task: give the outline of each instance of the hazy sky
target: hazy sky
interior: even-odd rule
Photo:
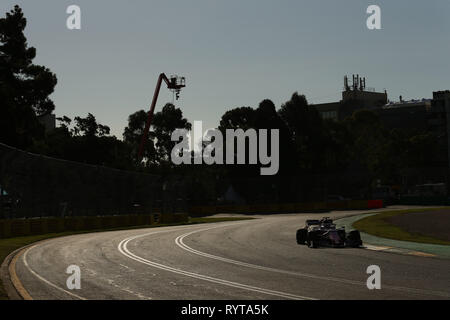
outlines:
[[[121,138],[129,114],[140,109],[148,109],[159,72],[180,74],[187,78],[187,86],[176,104],[190,121],[203,120],[205,127],[215,127],[225,110],[242,106],[256,106],[265,98],[271,99],[278,107],[296,91],[305,94],[311,104],[339,100],[345,74],[358,73],[367,78],[367,86],[382,90],[386,87],[390,100],[397,100],[400,94],[406,99],[431,98],[433,90],[450,89],[450,0],[372,0],[270,0],[135,0],[131,1],[105,0],[33,0],[17,1],[1,0],[0,7],[2,16],[17,3],[22,7],[28,20],[26,32],[29,44],[37,48],[36,63],[45,65],[58,75],[58,84],[52,97],[55,102],[57,115],[84,116],[91,111],[101,123],[111,126],[113,134]],[[66,8],[72,4],[80,5],[82,12],[82,31],[66,29]],[[378,4],[382,11],[382,30],[368,30],[366,26],[366,10],[369,4]],[[163,88],[157,108],[172,100],[172,94]]]

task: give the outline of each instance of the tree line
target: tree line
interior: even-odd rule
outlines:
[[[170,153],[176,142],[171,141],[171,133],[178,128],[191,129],[191,124],[183,115],[182,110],[169,103],[155,114],[144,152],[145,164],[138,163],[137,152],[148,115],[146,111],[140,109],[128,117],[128,124],[121,139],[111,135],[109,126],[99,123],[93,114],[71,118],[64,116],[57,118],[58,124],[57,129],[47,132],[38,118],[52,113],[56,107],[50,97],[57,83],[57,77],[48,68],[34,64],[36,49],[28,45],[24,32],[27,22],[20,7],[16,6],[0,20],[0,142],[25,150],[67,160],[128,170],[136,170],[161,174],[176,174],[190,176],[197,192],[190,197],[215,201],[224,191],[223,186],[232,185],[248,198],[269,197],[274,201],[307,200],[316,197],[320,189],[331,187],[331,176],[351,177],[358,173],[359,177],[354,188],[368,193],[375,183],[380,181],[384,184],[401,184],[405,168],[433,166],[433,155],[440,147],[437,138],[430,132],[405,132],[384,127],[377,115],[369,110],[360,109],[342,121],[324,120],[303,94],[294,93],[287,101],[277,108],[271,100],[265,99],[256,107],[245,106],[234,108],[224,113],[220,120],[219,130],[234,129],[280,129],[280,169],[275,177],[259,177],[259,165],[208,166],[204,165],[174,167],[170,160]]]

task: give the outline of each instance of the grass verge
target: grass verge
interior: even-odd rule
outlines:
[[[363,232],[380,237],[396,240],[443,245],[450,245],[450,242],[416,233],[410,233],[397,226],[390,224],[387,219],[394,216],[405,215],[409,213],[429,211],[440,210],[443,208],[427,208],[423,209],[412,209],[392,211],[388,211],[361,219],[353,223],[354,228]]]
[[[31,236],[12,238],[4,239],[0,239],[0,265],[8,255],[15,250],[25,246],[42,240],[65,236],[79,234],[97,232],[99,232],[139,229],[144,228],[154,228],[167,226],[188,225],[207,223],[212,223],[232,221],[250,220],[255,218],[239,217],[233,217],[211,218],[206,217],[196,218],[192,218],[190,217],[188,222],[184,223],[164,224],[143,226],[122,228],[82,231],[58,233]],[[0,300],[8,300],[8,297],[4,289],[1,279],[0,280]]]

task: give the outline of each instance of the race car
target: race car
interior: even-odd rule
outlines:
[[[325,217],[320,220],[307,220],[304,228],[298,230],[296,235],[297,243],[303,245],[305,244],[312,248],[316,248],[321,246],[334,247],[358,247],[362,245],[362,241],[358,230],[354,230],[347,233],[346,234],[345,227],[337,228],[332,219]]]

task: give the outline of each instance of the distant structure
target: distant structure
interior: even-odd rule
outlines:
[[[375,92],[375,89],[371,88],[366,88],[366,77],[363,78],[358,75],[353,75],[351,84],[347,75],[344,78],[344,89],[342,93],[342,101],[319,104],[314,105],[324,119],[341,120],[351,115],[358,109],[375,109],[387,104],[388,103],[387,92]]]
[[[373,89],[366,89],[366,79],[362,78],[358,75],[353,75],[350,83],[348,76],[344,76],[344,88],[341,101],[313,105],[318,111],[323,119],[329,119],[339,121],[351,116],[356,111],[362,109],[368,109],[378,114],[381,122],[387,129],[398,129],[407,132],[433,132],[435,135],[441,141],[442,149],[436,154],[429,156],[433,157],[436,167],[446,167],[450,170],[450,90],[433,92],[433,99],[405,100],[401,95],[398,102],[389,102],[386,90],[383,92],[377,92]]]
[[[447,149],[447,156],[449,168],[450,168],[450,89],[445,91],[441,91],[433,92],[432,106],[430,110],[430,116],[428,120],[429,124],[429,129],[434,131],[440,139],[446,139],[447,143],[446,145]]]
[[[55,114],[49,113],[51,114],[47,114],[40,116],[38,116],[38,121],[44,126],[45,130],[45,132],[49,132],[53,131],[56,127],[56,118]]]
[[[433,165],[428,168],[421,168],[420,173],[423,179],[422,183],[437,182],[444,182],[450,186],[450,90],[433,92],[433,99],[409,100],[405,100],[401,96],[399,102],[391,102],[379,108],[374,110],[379,116],[381,122],[387,129],[395,129],[407,132],[420,134],[426,132],[433,133],[440,143],[438,145],[440,149],[429,155]]]

